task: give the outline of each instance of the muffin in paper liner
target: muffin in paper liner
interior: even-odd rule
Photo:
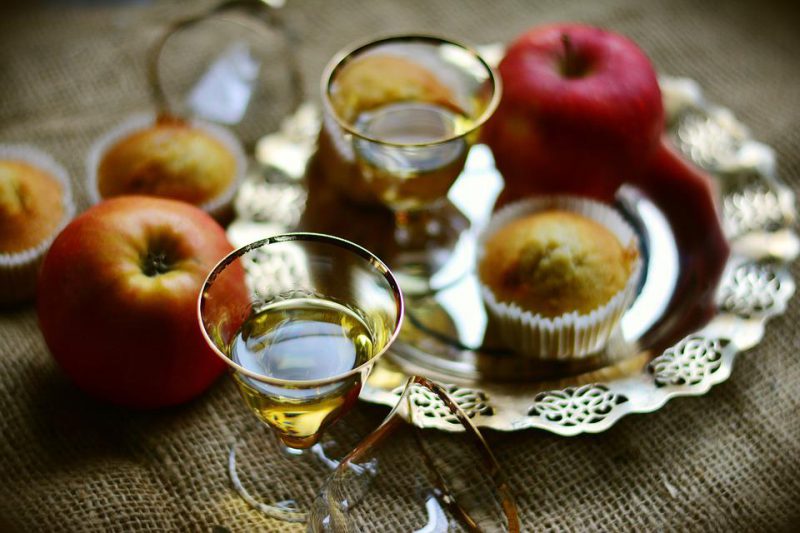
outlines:
[[[231,131],[219,125],[196,119],[177,119],[183,121],[191,127],[199,129],[206,133],[225,146],[234,158],[236,165],[236,173],[228,187],[220,194],[197,206],[216,218],[221,219],[226,216],[231,208],[234,197],[246,174],[247,168],[247,158],[241,143]],[[100,194],[98,171],[105,154],[120,141],[137,132],[148,129],[156,125],[159,118],[156,113],[151,112],[132,115],[97,139],[92,145],[86,159],[86,168],[90,200],[93,205],[107,199]]]
[[[0,305],[9,305],[21,303],[34,297],[39,268],[46,253],[55,238],[74,216],[76,210],[68,172],[48,154],[39,149],[29,145],[7,144],[0,144],[0,160],[24,162],[41,170],[54,179],[61,187],[61,198],[63,209],[61,219],[48,236],[35,246],[16,252],[0,252]]]
[[[556,209],[575,213],[595,221],[610,231],[623,247],[636,250],[636,256],[631,265],[629,277],[623,288],[606,303],[585,314],[574,311],[550,318],[523,309],[516,303],[499,301],[490,287],[480,280],[481,293],[488,310],[496,322],[500,334],[509,347],[522,356],[547,360],[573,360],[588,357],[602,350],[616,329],[622,316],[635,297],[642,269],[638,238],[634,230],[613,208],[596,201],[574,196],[542,196],[519,201],[505,207],[495,214],[479,237],[478,265],[483,261],[486,241],[503,227],[513,221],[532,214]]]

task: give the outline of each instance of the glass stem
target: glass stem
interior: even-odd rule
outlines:
[[[282,454],[290,460],[297,458],[303,458],[301,460],[311,460],[318,461],[325,466],[333,470],[339,465],[339,461],[334,458],[328,456],[323,445],[318,442],[307,448],[300,448],[287,445],[276,432],[271,431]],[[332,443],[330,440],[328,443]]]
[[[435,214],[438,203],[422,209],[406,210],[395,210],[395,231],[394,235],[396,244],[402,249],[425,250],[430,239],[438,237],[441,230],[441,223],[436,218]]]
[[[308,448],[294,447],[287,444],[281,437],[279,433],[270,428],[270,432],[275,440],[278,448],[285,457],[290,458],[301,457],[308,454]]]
[[[412,226],[410,223],[410,212],[405,210],[395,211],[395,241],[400,247],[405,248],[412,240],[411,236]]]
[[[284,454],[290,457],[299,457],[306,454],[307,450],[300,448],[294,448],[286,445],[281,442],[281,449]]]

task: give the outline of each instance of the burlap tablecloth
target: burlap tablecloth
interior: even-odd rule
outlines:
[[[676,399],[654,414],[629,416],[604,434],[563,439],[540,431],[487,435],[516,489],[525,530],[779,530],[800,528],[800,309],[795,298],[786,314],[768,325],[765,341],[738,359],[732,378],[702,398]],[[133,412],[101,405],[85,397],[66,381],[48,354],[31,307],[0,313],[0,529],[42,531],[208,530],[217,524],[232,530],[284,530],[288,525],[265,519],[235,499],[222,468],[228,443],[249,417],[227,378],[219,381],[207,394],[185,406],[152,413]],[[300,43],[299,56],[308,94],[316,96],[318,78],[325,61],[343,45],[377,32],[410,30],[439,32],[474,43],[508,40],[530,25],[557,20],[580,20],[620,30],[640,43],[662,73],[691,76],[701,83],[710,98],[733,109],[759,139],[777,148],[782,176],[796,188],[800,180],[800,77],[798,13],[791,2],[696,2],[688,0],[653,3],[630,0],[593,2],[537,1],[412,1],[378,2],[289,0],[284,12]],[[3,4],[0,29],[0,142],[33,142],[51,153],[71,171],[81,209],[86,207],[83,159],[93,139],[128,114],[148,108],[144,52],[168,21],[201,8],[205,2],[56,2],[38,7]],[[377,425],[386,410],[362,405],[349,422],[361,432]],[[275,129],[288,104],[276,96],[263,125],[264,131]],[[390,531],[397,522],[375,510],[375,530]]]

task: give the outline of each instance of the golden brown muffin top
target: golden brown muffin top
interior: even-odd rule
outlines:
[[[224,144],[203,130],[182,122],[173,120],[159,122],[152,127],[134,132],[116,143],[103,155],[97,174],[98,189],[101,197],[106,198],[128,194],[141,194],[171,198],[199,205],[218,197],[234,182],[237,171],[236,158]]]
[[[439,104],[460,112],[452,92],[433,72],[405,57],[388,54],[375,54],[356,59],[345,65],[336,79],[336,86],[331,94],[331,101],[336,112],[343,118],[351,122],[361,113],[389,103],[409,101]]]
[[[0,160],[0,253],[17,253],[37,246],[54,233],[58,227],[64,215],[65,209],[62,186],[59,181],[48,173],[33,165],[23,161],[11,160]]]
[[[638,253],[635,249],[623,247],[614,234],[598,222],[573,212],[553,210],[530,215],[511,222],[499,230],[487,240],[479,269],[480,279],[489,287],[500,302],[514,303],[523,309],[548,318],[553,318],[574,311],[584,315],[605,304],[625,286],[631,273],[633,262]]]

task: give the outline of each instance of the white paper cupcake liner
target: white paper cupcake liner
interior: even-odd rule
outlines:
[[[68,172],[47,153],[31,145],[0,144],[0,159],[22,161],[33,165],[49,174],[61,185],[64,210],[61,221],[49,236],[34,247],[14,253],[0,253],[0,304],[20,303],[34,296],[39,267],[47,251],[55,238],[74,216],[76,211]]]
[[[89,194],[91,203],[95,204],[100,202],[104,199],[99,192],[97,172],[104,154],[119,141],[136,132],[151,127],[156,123],[157,115],[152,112],[132,115],[97,139],[91,146],[86,159],[86,168]],[[241,143],[231,131],[219,125],[196,119],[186,120],[192,126],[203,130],[225,145],[234,156],[236,163],[236,174],[233,181],[222,194],[198,206],[217,219],[224,216],[232,204],[233,199],[246,174],[247,168],[247,158]]]
[[[518,305],[499,301],[489,287],[481,283],[481,291],[488,310],[495,320],[504,341],[519,354],[528,357],[550,360],[564,360],[585,358],[602,350],[626,310],[634,299],[641,274],[641,260],[638,255],[631,267],[631,272],[626,285],[605,304],[586,314],[580,314],[576,311],[553,318],[549,318],[521,309]],[[639,249],[638,237],[629,224],[612,208],[599,202],[575,196],[545,196],[522,200],[507,206],[496,213],[479,237],[479,263],[482,259],[486,241],[498,230],[512,221],[537,212],[554,209],[567,210],[587,217],[601,224],[612,232],[623,246]]]

